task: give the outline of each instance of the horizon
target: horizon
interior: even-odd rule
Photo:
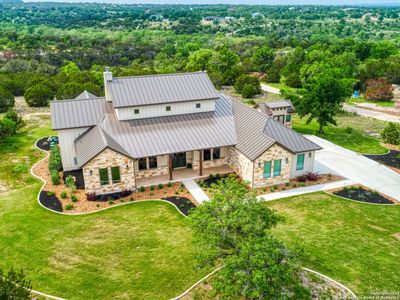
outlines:
[[[71,0],[67,1],[63,0],[23,0],[25,3],[40,2],[75,3],[79,3],[120,4],[164,4],[179,5],[177,4],[186,5],[215,5],[219,4],[236,5],[310,5],[333,6],[400,6],[400,3],[397,3],[389,1],[367,0],[324,0],[111,0],[113,1],[105,0]]]

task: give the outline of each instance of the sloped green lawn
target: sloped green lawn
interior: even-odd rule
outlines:
[[[311,268],[325,274],[349,287],[359,296],[364,296],[372,292],[381,291],[396,292],[400,291],[400,258],[400,206],[381,206],[355,203],[320,192],[266,203],[268,207],[273,208],[286,217],[286,222],[278,226],[276,233],[290,245],[300,244],[305,248],[304,259],[304,266]]]
[[[157,202],[133,203],[86,216],[64,216],[49,212],[38,205],[36,197],[42,183],[28,174],[30,166],[44,154],[31,147],[36,139],[51,133],[47,124],[43,127],[31,125],[22,133],[3,142],[0,148],[0,178],[4,185],[14,190],[0,195],[0,268],[7,270],[11,267],[24,270],[36,290],[68,299],[169,299],[181,293],[204,275],[195,271],[192,258],[193,250],[190,243],[191,233],[186,219],[169,204]],[[14,170],[19,165],[24,165],[20,169]]]

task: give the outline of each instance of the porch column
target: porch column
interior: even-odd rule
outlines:
[[[203,174],[203,150],[199,150],[199,175],[202,176]]]
[[[168,159],[169,175],[169,180],[173,180],[173,176],[172,171],[173,173],[173,167],[172,154],[169,154]]]

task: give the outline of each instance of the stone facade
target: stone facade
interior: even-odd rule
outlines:
[[[89,193],[104,194],[118,192],[124,190],[135,190],[135,176],[133,160],[126,156],[107,148],[87,163],[83,168],[83,173],[86,191]],[[111,171],[111,167],[116,167],[120,166],[120,175],[121,179],[119,183],[112,183]],[[105,185],[101,185],[99,171],[102,168],[107,168],[108,172],[109,184]]]
[[[243,180],[248,181],[252,186],[253,184],[253,162],[243,154],[235,148],[233,147],[229,147],[228,150],[228,163]]]
[[[254,174],[253,187],[260,187],[272,185],[285,183],[290,180],[291,173],[292,153],[279,146],[275,144],[259,157],[254,161]],[[281,172],[279,176],[273,176],[274,160],[281,160]],[[264,178],[264,162],[268,162],[266,161],[271,161],[271,176],[268,178]]]

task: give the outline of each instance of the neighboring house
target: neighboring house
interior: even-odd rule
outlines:
[[[268,116],[224,95],[217,93],[207,74],[203,72],[114,78],[111,72],[105,71],[104,76],[106,97],[79,96],[81,99],[54,101],[50,103],[52,127],[58,134],[64,171],[82,170],[86,191],[100,194],[116,192],[123,190],[135,190],[140,184],[140,179],[152,177],[174,179],[174,173],[189,169],[198,177],[202,177],[204,169],[226,166],[233,170],[253,187],[259,187],[287,182],[291,178],[313,170],[315,150],[322,148]]]
[[[259,103],[258,106],[259,111],[271,117],[275,120],[281,123],[290,128],[292,127],[292,115],[294,111],[294,108],[292,103],[288,100],[284,100],[280,101],[276,101],[263,103]]]

